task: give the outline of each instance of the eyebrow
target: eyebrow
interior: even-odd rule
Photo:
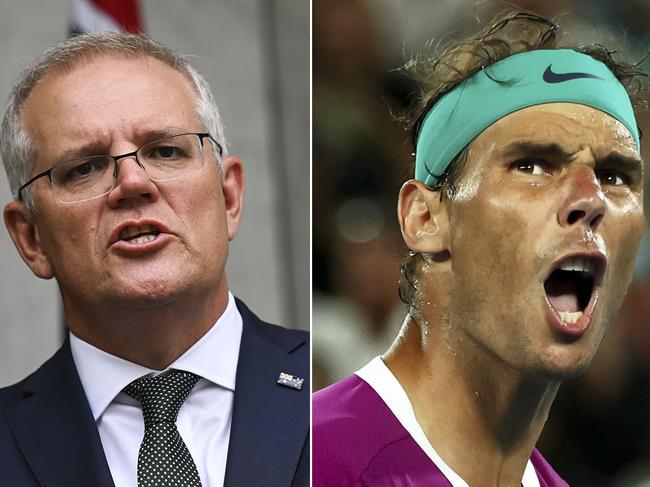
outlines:
[[[507,156],[513,156],[523,154],[534,154],[543,157],[548,157],[566,160],[570,160],[574,154],[565,150],[562,146],[556,143],[538,143],[530,141],[518,141],[510,144],[503,149],[503,153]],[[619,168],[626,171],[636,171],[641,172],[643,164],[643,160],[637,157],[627,156],[615,151],[613,151],[604,157],[596,160],[596,166],[602,166]]]
[[[571,158],[572,154],[564,149],[562,146],[556,143],[538,143],[530,141],[518,141],[510,144],[503,149],[503,153],[507,156],[513,156],[519,154],[533,154],[541,156],[552,157],[567,160]]]
[[[97,155],[101,155],[105,153],[104,149],[106,145],[97,141],[92,142],[76,148],[65,151],[55,158],[55,162],[56,164],[88,156]]]
[[[65,151],[55,158],[56,164],[90,156],[110,155],[107,150],[105,143],[96,140],[80,146],[76,148]],[[155,130],[148,130],[137,133],[134,138],[138,145],[141,146],[149,142],[165,137],[182,133],[182,129],[174,127],[166,127],[166,128]]]
[[[597,160],[597,165],[613,168],[621,169],[628,172],[635,172],[642,173],[643,164],[643,160],[639,158],[624,155],[614,151],[598,161]]]

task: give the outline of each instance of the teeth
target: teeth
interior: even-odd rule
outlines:
[[[582,311],[572,312],[566,312],[560,311],[558,313],[561,319],[568,324],[574,324],[583,316],[583,312]]]
[[[140,226],[130,226],[124,229],[120,232],[119,239],[127,239],[136,235],[151,232],[157,232],[157,229],[151,225],[148,224]]]
[[[156,238],[154,235],[148,234],[150,235],[143,235],[129,241],[131,243],[138,244],[142,244],[150,242]]]
[[[578,257],[567,259],[562,262],[559,268],[564,271],[576,271],[585,272],[594,275],[595,266],[593,260],[586,258]]]
[[[127,227],[120,232],[120,237],[121,239],[125,239],[130,237],[139,233],[138,231],[138,227]]]

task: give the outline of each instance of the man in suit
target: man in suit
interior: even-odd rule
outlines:
[[[61,349],[36,372],[16,385],[0,390],[0,468],[3,485],[30,486],[260,485],[277,486],[308,485],[309,351],[307,334],[264,323],[230,293],[225,272],[229,241],[236,236],[241,214],[244,183],[242,162],[228,154],[218,111],[206,80],[184,59],[142,35],[116,33],[79,36],[52,48],[23,73],[11,95],[2,129],[2,156],[15,200],[5,205],[4,221],[21,257],[37,277],[57,280],[69,333]]]

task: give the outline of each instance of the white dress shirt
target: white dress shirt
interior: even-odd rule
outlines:
[[[242,318],[236,306],[233,296],[229,293],[227,306],[223,314],[207,333],[168,368],[182,370],[193,373],[201,377],[179,410],[177,425],[179,432],[192,456],[204,487],[223,486],[231,424],[236,374],[242,330]],[[144,424],[140,403],[120,391],[132,381],[146,375],[156,375],[164,371],[152,370],[109,354],[87,343],[70,333],[70,342],[72,355],[97,426],[109,467],[116,487],[137,487],[137,462],[139,448],[144,435]]]

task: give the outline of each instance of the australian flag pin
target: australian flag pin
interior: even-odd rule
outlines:
[[[277,381],[277,385],[278,384],[298,390],[301,390],[304,380],[304,379],[285,372],[281,372]]]

